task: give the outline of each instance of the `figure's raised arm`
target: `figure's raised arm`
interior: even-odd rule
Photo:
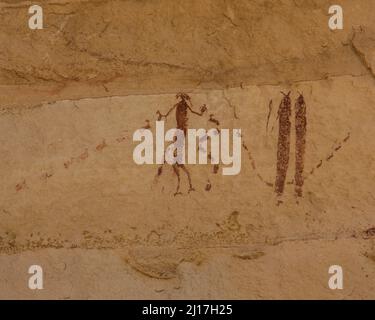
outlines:
[[[158,116],[158,121],[160,121],[164,116],[165,120],[171,112],[177,107],[177,104],[176,104],[166,113],[168,114],[163,115],[158,109],[156,113]]]
[[[201,112],[197,112],[192,109],[192,105],[190,101],[189,101],[190,103],[190,107],[188,104],[188,109],[193,113],[197,115],[202,116],[207,110],[207,108],[205,104],[201,106],[200,111]]]

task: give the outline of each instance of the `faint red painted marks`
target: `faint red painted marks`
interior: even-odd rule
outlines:
[[[269,103],[268,109],[269,108],[267,119],[266,126],[266,132],[268,132],[269,123],[270,117],[272,113],[273,105],[273,103],[272,98]]]
[[[246,144],[243,142],[242,144],[243,148],[247,151],[249,151],[249,150]]]
[[[63,166],[65,169],[69,169],[72,165],[86,160],[89,156],[89,148],[85,148],[78,156],[72,157],[64,162],[63,161]],[[126,133],[129,131],[125,129],[121,131],[121,136],[117,137],[118,138],[113,138],[112,142],[115,143],[115,142],[120,143],[127,140]],[[46,181],[51,178],[53,177],[54,173],[53,174],[53,169],[49,170],[51,171],[45,172],[41,175],[38,176],[39,179]],[[95,150],[100,151],[101,151],[110,145],[108,145],[105,139],[103,139],[102,142],[96,145]],[[17,192],[18,192],[28,187],[27,185],[26,187],[26,182],[25,180],[21,183],[17,184],[15,188]],[[54,144],[49,144],[48,147],[54,146]]]
[[[158,167],[157,176],[161,176],[161,175],[163,171],[163,166],[159,166],[161,167]]]
[[[110,92],[109,91],[108,87],[104,84],[102,84],[103,87],[106,92]]]
[[[69,169],[69,167],[75,163],[86,160],[89,156],[89,152],[87,147],[78,157],[71,157],[70,160],[65,161],[64,163],[64,167],[67,169]]]
[[[364,238],[368,239],[371,238],[375,237],[375,227],[372,227],[364,231]]]
[[[85,161],[89,156],[89,148],[85,148],[85,149],[79,156],[73,157],[63,163],[65,169],[69,169],[72,165],[81,161]],[[110,145],[107,143],[106,139],[103,139],[102,142],[96,145],[95,148],[96,151],[102,151]],[[125,137],[127,136],[123,135],[122,136],[115,138],[114,138],[117,143],[120,143],[128,139]],[[127,132],[127,130],[123,130],[123,132]]]
[[[209,121],[217,125],[218,127],[220,124],[220,122],[216,119],[214,118],[214,114],[210,114],[209,118],[208,122]]]
[[[89,155],[87,147],[84,152],[79,156],[79,159],[83,161],[84,160],[86,160],[89,156]]]
[[[213,167],[213,173],[216,174],[218,173],[219,169],[219,165],[217,164],[216,163]]]
[[[15,188],[17,192],[18,192],[26,188],[27,187],[25,178],[23,181],[17,184]]]
[[[210,180],[207,180],[206,186],[205,187],[205,191],[210,191],[212,187]]]
[[[335,144],[332,148],[333,152],[332,150],[324,159],[319,160],[319,162],[310,170],[309,175],[313,175],[315,172],[315,170],[320,168],[323,166],[324,162],[328,162],[335,157],[336,153],[342,149],[344,144],[350,139],[350,133],[348,133],[340,142],[336,143]],[[308,178],[307,175],[304,179],[306,180]]]
[[[73,164],[74,158],[71,158],[71,159],[64,162],[64,167],[67,169]]]
[[[306,131],[307,127],[306,110],[306,106],[303,95],[301,93],[295,104],[295,121],[296,143],[295,176],[295,192],[298,197],[302,197],[302,190],[304,182],[304,178],[303,174],[304,168],[304,161],[306,142]]]
[[[277,151],[277,166],[275,186],[275,191],[278,195],[282,195],[284,191],[286,176],[289,164],[290,140],[290,136],[291,124],[290,120],[291,112],[291,100],[289,96],[290,92],[286,94],[283,93],[284,96],[280,104],[278,112],[279,126],[278,148]]]
[[[124,137],[118,137],[120,138],[116,138],[116,140],[119,144],[120,143],[126,140],[126,138]]]
[[[252,169],[256,170],[256,167],[255,162],[247,146],[244,141],[243,141],[242,145],[244,149],[248,152],[248,156],[251,163]]]
[[[43,173],[41,177],[43,180],[47,180],[52,177],[53,177],[53,173],[49,172],[44,172],[46,173]]]
[[[258,173],[256,174],[260,181],[266,185],[266,186],[273,187],[273,183],[271,183],[265,180],[259,172],[257,172],[256,162],[255,161],[248,147],[245,142],[244,140],[242,143],[242,147],[244,148],[248,155],[252,169]]]
[[[123,133],[120,137],[116,138],[116,141],[119,143],[126,141],[127,139],[124,135]],[[123,130],[126,132],[127,132],[127,130]]]
[[[146,124],[146,125],[141,128],[145,129],[150,129],[151,128],[150,121],[151,120],[145,120]]]
[[[100,144],[96,146],[96,150],[99,151],[101,151],[108,146],[105,140],[103,140],[101,144],[100,142]]]

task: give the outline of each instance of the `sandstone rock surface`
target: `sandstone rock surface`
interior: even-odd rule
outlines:
[[[340,1],[345,15],[344,30],[331,31],[327,25],[329,0],[232,1],[179,1],[53,0],[39,1],[44,10],[45,26],[43,30],[31,31],[27,26],[29,1],[2,1],[0,5],[0,41],[7,45],[0,47],[0,218],[0,298],[55,299],[81,298],[182,299],[297,299],[375,299],[375,195],[375,126],[375,75],[374,0]],[[224,176],[214,172],[212,165],[188,166],[195,191],[188,193],[187,176],[181,176],[182,195],[174,196],[177,180],[172,168],[166,165],[158,177],[158,165],[137,166],[133,160],[133,132],[149,123],[154,131],[157,110],[167,111],[176,101],[175,94],[181,91],[188,92],[196,109],[205,103],[209,111],[204,117],[188,116],[191,128],[215,128],[209,113],[219,122],[219,128],[242,128],[242,172],[236,176]],[[274,192],[278,137],[278,108],[284,92],[290,92],[293,105],[301,92],[305,98],[307,122],[303,196],[295,197],[295,120],[292,112],[290,161],[284,194],[280,199]],[[31,264],[40,264],[45,271],[45,291],[29,291],[27,269]],[[345,289],[333,291],[328,288],[328,268],[336,263],[345,269]],[[165,122],[168,128],[176,127],[173,115]]]

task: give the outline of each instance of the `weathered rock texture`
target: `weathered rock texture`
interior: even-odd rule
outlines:
[[[375,108],[374,72],[375,68],[374,0],[338,1],[344,8],[344,30],[332,32],[328,27],[328,0],[233,1],[114,1],[39,1],[44,10],[45,30],[32,31],[27,27],[29,1],[4,1],[0,2],[0,60],[0,155],[0,298],[60,299],[79,298],[242,298],[329,298],[375,298],[375,166]],[[193,128],[215,128],[208,115],[219,121],[219,128],[242,128],[242,172],[236,176],[223,176],[210,165],[188,165],[195,191],[188,193],[187,177],[182,174],[181,195],[174,196],[177,180],[172,168],[166,164],[158,177],[158,165],[137,166],[133,160],[133,132],[149,123],[154,131],[157,109],[165,113],[176,101],[175,94],[180,91],[189,93],[196,110],[205,103],[209,112],[202,117],[189,115],[189,126]],[[281,121],[278,112],[283,93],[290,93],[291,105],[290,155],[285,187],[281,196],[275,194],[277,154]],[[28,288],[28,266],[40,264],[45,272],[45,290],[35,292]],[[336,264],[344,267],[344,290],[331,291],[328,287],[328,267]],[[306,104],[306,137],[303,141],[304,128],[296,131],[304,122],[304,110],[295,118],[295,103],[301,93]],[[296,152],[300,161],[297,178],[302,197],[296,196],[295,170]],[[176,126],[173,114],[167,121],[168,129]]]

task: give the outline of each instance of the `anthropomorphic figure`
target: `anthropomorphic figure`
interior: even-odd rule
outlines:
[[[176,110],[175,114],[176,116],[176,121],[177,125],[176,128],[182,130],[186,139],[187,134],[188,124],[188,111],[199,116],[201,116],[207,111],[207,107],[204,105],[200,107],[200,112],[194,111],[192,106],[191,99],[188,94],[182,93],[177,93],[176,98],[180,100],[164,115],[158,110],[157,112],[158,118],[158,122],[164,118],[166,119],[175,108]],[[180,189],[180,168],[186,173],[189,183],[189,192],[194,190],[192,185],[191,176],[189,171],[184,164],[179,164],[177,163],[172,166],[175,173],[178,181],[177,188],[175,195],[181,194]],[[163,164],[158,169],[158,176],[162,175]],[[175,141],[177,139],[175,136]]]

